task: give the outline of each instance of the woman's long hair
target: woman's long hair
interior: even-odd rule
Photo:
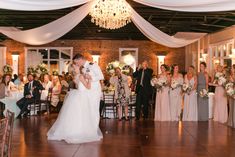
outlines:
[[[2,79],[2,83],[6,86],[8,86],[11,80],[10,79],[7,83],[6,81],[6,77],[9,76],[11,79],[11,75],[9,74],[4,74]]]

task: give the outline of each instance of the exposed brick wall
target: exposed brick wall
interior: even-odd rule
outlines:
[[[154,72],[157,73],[157,60],[156,51],[167,51],[168,53],[165,59],[166,64],[170,65],[175,63],[180,65],[180,69],[185,70],[185,48],[181,48],[173,49],[166,47],[150,41],[144,41],[122,40],[110,40],[112,41],[106,40],[58,40],[51,43],[44,45],[40,45],[43,47],[73,47],[74,54],[78,53],[82,53],[89,59],[91,59],[91,52],[99,52],[101,56],[100,57],[100,65],[103,71],[105,70],[105,66],[110,62],[114,60],[119,60],[119,48],[138,48],[139,53],[138,54],[138,62],[140,63],[145,60],[148,60],[150,68],[153,68]],[[20,52],[19,69],[20,73],[24,72],[24,67],[25,63],[24,58],[24,47],[29,46],[12,40],[7,40],[2,43],[7,47],[7,63],[11,64],[11,53],[15,51]]]

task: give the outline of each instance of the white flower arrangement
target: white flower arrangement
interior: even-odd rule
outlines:
[[[7,66],[6,64],[3,68],[3,73],[6,74],[10,74],[10,76],[13,72],[13,70],[11,66],[7,64]]]
[[[214,85],[215,84],[219,84],[217,85],[224,86],[225,85],[227,81],[225,75],[223,73],[219,72],[218,71],[215,75]]]
[[[208,92],[206,89],[203,89],[199,91],[199,96],[203,98],[208,98],[209,97]]]
[[[215,77],[216,81],[217,80],[221,77],[225,75],[221,72],[216,72]]]
[[[131,70],[130,69],[131,67],[127,65],[123,64],[125,63],[121,63],[118,61],[114,61],[109,63],[108,64],[106,68],[106,71],[110,74],[114,74],[115,72],[115,68],[120,68],[122,72],[122,73],[127,74],[129,74]]]
[[[158,78],[153,78],[151,81],[151,85],[155,87],[157,91],[160,91],[163,87],[167,85],[167,78],[163,77],[159,77],[161,78],[156,79]]]
[[[189,95],[192,90],[192,86],[187,83],[183,83],[182,88],[183,92],[188,94]]]
[[[226,94],[229,96],[234,98],[235,96],[234,84],[231,82],[227,83],[225,86]]]
[[[47,65],[43,63],[42,63],[38,65],[37,64],[36,70],[38,74],[47,74],[48,72]]]
[[[171,87],[173,90],[177,88],[182,86],[182,84],[178,82],[178,81],[173,79],[171,82]]]

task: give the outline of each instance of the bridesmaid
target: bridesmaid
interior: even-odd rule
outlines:
[[[235,128],[235,106],[234,108],[235,103],[234,98],[229,98],[229,113],[228,122],[228,126]],[[231,68],[230,73],[229,81],[233,83],[235,83],[235,64],[233,64]]]
[[[169,87],[170,77],[167,70],[168,69],[167,65],[163,64],[160,68],[161,68],[161,74],[157,77],[159,78],[166,79],[168,81],[168,85],[164,86],[161,90],[157,92],[156,98],[155,111],[155,121],[171,121],[170,109],[169,100]]]
[[[219,121],[217,122],[223,123],[227,122],[228,115],[227,98],[225,88],[223,86],[218,84],[218,82],[216,83],[217,85],[215,89],[215,95],[214,112],[214,121]],[[217,68],[217,71],[221,73],[223,73],[223,67],[219,65]]]
[[[199,94],[198,96],[198,120],[201,121],[208,121],[209,117],[209,109],[208,98],[202,97],[201,98]],[[206,71],[206,64],[205,62],[201,62],[200,65],[200,72],[198,73],[197,84],[197,89],[198,93],[203,89],[209,90],[208,89],[208,73]]]
[[[197,97],[196,91],[197,85],[197,76],[195,74],[195,70],[194,66],[190,66],[188,69],[188,71],[184,78],[184,82],[190,85],[192,88],[191,92],[188,94],[189,93],[185,93],[184,100],[184,106],[183,117],[183,121],[197,121],[198,119],[198,114]]]
[[[182,93],[181,86],[176,87],[178,88],[172,89],[171,87],[170,92],[170,103],[171,119],[173,121],[179,121],[180,119],[181,110],[182,100]],[[184,84],[183,83],[183,75],[179,73],[179,66],[175,64],[174,64],[172,68],[173,68],[173,70],[171,80],[171,84],[174,80],[175,81],[180,85]]]

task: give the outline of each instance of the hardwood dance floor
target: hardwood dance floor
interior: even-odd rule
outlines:
[[[185,122],[181,123],[173,122],[163,122],[143,121],[135,122],[134,120],[130,122],[119,122],[115,120],[101,120],[101,126],[104,136],[103,141],[99,142],[76,145],[69,145],[62,141],[47,141],[46,134],[48,130],[55,120],[57,115],[51,115],[49,116],[33,117],[15,121],[14,130],[12,156],[15,157],[235,157],[235,129],[232,129],[224,125],[214,122]]]

